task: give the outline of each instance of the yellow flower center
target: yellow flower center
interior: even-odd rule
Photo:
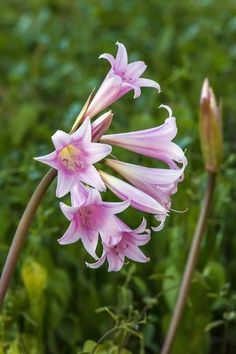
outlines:
[[[73,172],[77,170],[77,168],[82,168],[85,166],[84,165],[83,161],[79,159],[79,158],[81,154],[81,150],[73,145],[71,144],[69,144],[61,150],[59,154],[59,158],[61,162],[69,171]]]

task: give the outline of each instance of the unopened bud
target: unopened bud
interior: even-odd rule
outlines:
[[[102,115],[93,122],[91,126],[92,132],[92,140],[93,142],[97,142],[100,138],[109,128],[111,124],[113,118],[113,114],[112,111],[108,111]]]
[[[222,117],[221,106],[217,104],[216,98],[212,89],[209,85],[208,79],[205,79],[203,83],[200,102],[200,135],[201,145],[205,163],[205,167],[207,171],[213,172],[217,172],[219,171],[222,155],[223,146],[222,129]]]

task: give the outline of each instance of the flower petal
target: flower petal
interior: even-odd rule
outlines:
[[[183,173],[183,169],[168,169],[150,168],[123,162],[118,160],[110,159],[106,159],[106,164],[117,172],[125,178],[132,184],[135,180],[139,180],[143,182],[152,184],[156,185],[160,184],[165,185],[175,182],[181,177]]]
[[[143,217],[141,224],[135,229],[134,228],[133,233],[138,233],[136,234],[142,233],[144,232],[147,226],[147,223],[145,218]]]
[[[112,149],[110,145],[99,143],[92,143],[87,146],[86,151],[87,155],[86,159],[88,163],[93,164],[101,160],[111,153]]]
[[[101,54],[99,57],[100,60],[101,58],[107,60],[111,65],[113,67],[115,63],[115,57],[114,59],[113,55],[107,53]]]
[[[97,255],[96,254],[96,250],[98,242],[98,232],[84,227],[81,227],[80,230],[81,242],[82,240],[83,245],[86,250],[94,259],[98,259]]]
[[[149,150],[154,149],[156,143],[160,143],[168,141],[170,142],[177,134],[177,130],[176,121],[175,117],[170,117],[165,120],[164,124],[153,128],[137,131],[125,133],[114,134],[106,135],[102,136],[100,141],[105,143],[109,143],[113,145],[120,146],[130,150],[134,147],[139,146],[149,148]],[[150,141],[153,142],[150,147]]]
[[[115,215],[107,214],[103,224],[101,222],[100,231],[100,235],[104,243],[110,247],[110,246],[115,245],[119,242],[122,237],[122,232],[128,232],[129,230],[128,226],[125,223],[121,224],[120,219]]]
[[[140,97],[141,93],[141,91],[139,87],[138,86],[134,86],[133,90],[134,88],[134,99]]]
[[[127,52],[125,46],[121,43],[117,42],[118,49],[117,54],[115,60],[114,68],[115,72],[125,72],[128,63],[128,59]]]
[[[160,86],[156,81],[149,79],[144,78],[140,78],[134,83],[140,87],[149,87],[156,88],[158,91],[159,92],[161,91]]]
[[[79,141],[86,144],[89,143],[91,143],[91,125],[89,117],[87,117],[82,124],[71,136],[72,141],[75,143]]]
[[[156,227],[151,227],[153,231],[158,232],[162,230],[164,226],[167,214],[166,216],[159,215],[155,215],[155,217],[159,222],[160,220],[160,224]]]
[[[63,213],[66,217],[68,220],[72,221],[73,218],[76,213],[76,212],[79,208],[72,207],[67,205],[62,202],[60,202],[60,205],[59,203],[61,209]]]
[[[51,139],[52,139],[52,141],[56,150],[60,150],[64,148],[67,145],[71,143],[71,136],[68,134],[60,130],[59,130],[55,132]]]
[[[53,152],[43,156],[33,158],[35,159],[33,160],[39,161],[56,169],[58,169],[57,156],[57,155],[56,151],[53,151]]]
[[[72,221],[69,226],[67,230],[61,238],[57,240],[61,245],[71,244],[77,242],[80,238],[80,236],[77,229],[76,224],[76,223]]]
[[[56,191],[56,195],[59,199],[60,198],[67,194],[72,188],[76,181],[75,180],[74,175],[67,174],[60,170],[58,170],[57,185]]]
[[[135,80],[137,79],[143,74],[147,67],[143,61],[135,61],[135,62],[128,64],[126,70],[125,75],[127,79],[129,78],[133,80]]]
[[[140,235],[135,233],[136,231],[135,229],[132,233],[130,238],[132,242],[133,243],[137,246],[141,246],[147,244],[150,240],[151,236],[150,238],[150,230],[145,230],[148,231],[144,234],[142,234]]]
[[[81,181],[92,186],[93,187],[97,189],[101,192],[106,190],[105,184],[103,182],[101,178],[101,177],[96,169],[92,164],[91,166],[87,167],[86,170],[80,173],[79,178]]]
[[[144,254],[138,247],[133,245],[129,245],[129,247],[125,248],[124,253],[124,255],[130,259],[135,261],[138,262],[144,263],[149,261],[150,259],[144,255]]]
[[[72,189],[71,192],[71,198],[72,206],[75,207],[84,205],[88,198],[89,192],[89,187],[85,187],[82,183],[76,183]]]
[[[117,100],[119,95],[122,83],[122,79],[118,76],[117,75],[106,78],[105,78],[103,82],[89,106],[87,111],[87,115],[91,118],[95,116],[98,113],[105,109],[115,101]]]
[[[138,98],[141,94],[141,90],[138,85],[137,87],[136,85],[131,83],[123,82],[118,96],[117,99],[121,98],[123,96],[129,92],[129,91],[134,90],[134,98]]]
[[[85,264],[87,264],[85,265],[93,269],[95,269],[99,267],[104,264],[104,263],[106,259],[106,254],[104,253],[98,260],[98,261],[94,263],[90,263],[86,262]]]
[[[89,189],[87,198],[84,205],[101,204],[102,204],[102,199],[100,194],[99,191],[93,188],[87,187]]]
[[[125,182],[121,180],[102,171],[99,172],[103,180],[110,190],[122,200],[130,200],[130,205],[135,208],[146,212],[154,214],[161,213],[165,213],[166,211],[156,200],[151,197],[140,190]]]
[[[110,213],[113,214],[117,214],[122,212],[128,208],[130,204],[130,201],[128,200],[126,200],[122,202],[103,202],[102,204],[105,209]]]
[[[122,267],[124,263],[124,255],[120,253],[118,254],[115,253],[117,252],[111,251],[107,253],[107,258],[109,266],[108,268],[108,272],[115,271],[119,271]]]

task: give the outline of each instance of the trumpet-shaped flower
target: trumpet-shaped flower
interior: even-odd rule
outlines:
[[[183,180],[183,168],[179,169],[163,169],[151,168],[140,166],[111,159],[107,159],[106,162],[107,165],[117,172],[137,188],[149,195],[161,204],[161,206],[167,210],[169,210],[171,205],[171,195],[177,191],[177,183]],[[156,217],[158,221],[161,221],[161,227],[163,227],[165,218],[163,218],[163,215],[158,214]],[[152,228],[156,231],[160,231],[160,224],[157,228]]]
[[[128,64],[128,57],[127,52],[125,46],[121,43],[117,42],[118,48],[117,54],[115,58],[110,54],[104,53],[98,58],[103,58],[109,61],[111,68],[88,108],[87,113],[90,117],[92,117],[107,107],[127,93],[132,90],[134,90],[134,98],[140,97],[141,93],[141,87],[151,87],[156,89],[160,92],[160,87],[158,83],[152,80],[141,77],[147,67],[143,61],[136,61]]]
[[[186,158],[182,149],[176,144],[172,142],[177,133],[176,120],[172,115],[172,110],[168,107],[163,105],[161,106],[165,108],[169,111],[169,116],[162,125],[157,127],[144,130],[126,133],[105,135],[99,140],[102,142],[107,143],[121,147],[135,152],[140,154],[158,159],[168,164],[172,168],[177,168],[176,162],[181,163],[186,166],[187,162]]]
[[[99,161],[105,157],[111,152],[111,148],[109,145],[91,142],[91,126],[89,118],[87,118],[76,132],[70,135],[64,132],[59,130],[51,137],[56,150],[47,155],[35,158],[35,159],[44,163],[58,170],[58,175],[56,195],[57,197],[61,197],[67,194],[74,186],[80,182],[83,182],[94,187],[100,191],[104,191],[106,188],[93,164]]]
[[[136,209],[149,213],[153,214],[162,215],[166,215],[167,211],[160,203],[149,195],[145,193],[141,190],[120,179],[102,171],[99,172],[104,182],[110,190],[122,200],[130,200],[130,205]]]
[[[103,242],[103,253],[101,257],[94,263],[86,263],[87,266],[91,268],[97,268],[101,266],[105,261],[107,259],[109,267],[108,266],[108,271],[119,271],[124,264],[125,258],[126,257],[137,262],[145,263],[149,260],[138,247],[144,245],[150,240],[150,234],[149,230],[146,230],[146,222],[144,219],[142,223],[138,228],[134,230],[129,229],[129,230],[122,232],[122,236],[120,240],[116,245],[110,242]]]
[[[63,236],[57,241],[62,245],[74,243],[80,239],[88,253],[97,260],[96,249],[98,242],[99,233],[104,241],[114,244],[119,242],[123,231],[127,230],[128,227],[123,226],[115,215],[125,210],[130,205],[129,201],[113,203],[114,202],[103,202],[99,192],[94,189],[80,185],[74,187],[71,193],[72,203],[72,208],[63,203],[59,203],[62,211],[66,217],[71,222],[69,227]],[[82,194],[80,188],[84,189]],[[83,194],[83,198],[79,197]]]

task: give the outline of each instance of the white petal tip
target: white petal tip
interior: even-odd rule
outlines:
[[[57,242],[61,245],[65,245],[65,243],[63,243],[62,238],[58,238],[60,239],[57,239]]]
[[[169,117],[170,119],[173,115],[172,109],[167,105],[162,104],[158,107],[161,108],[162,108],[166,109],[169,115],[168,119]]]
[[[107,189],[108,188],[104,185],[105,186],[100,186],[99,191],[101,192],[105,192]]]
[[[44,161],[44,156],[40,156],[38,157],[33,157],[34,160],[37,161],[47,164],[46,163],[45,159]]]

